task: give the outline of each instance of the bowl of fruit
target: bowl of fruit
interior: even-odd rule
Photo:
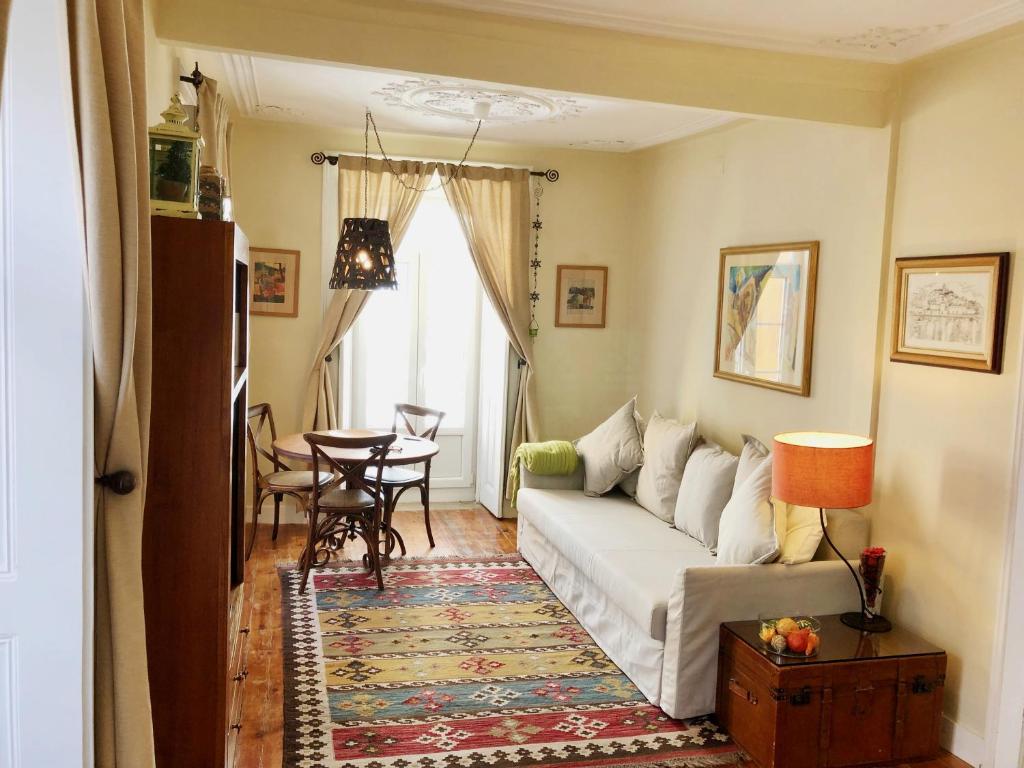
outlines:
[[[820,645],[821,624],[816,618],[808,616],[795,616],[797,617],[761,618],[759,636],[767,651],[775,655],[793,658],[803,658],[815,656]]]

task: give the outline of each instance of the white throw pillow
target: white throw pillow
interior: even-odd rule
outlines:
[[[696,439],[696,423],[686,424],[663,418],[656,411],[651,417],[644,436],[644,462],[637,479],[636,502],[663,521],[672,523],[676,501],[684,469]]]
[[[636,398],[634,397],[589,434],[577,440],[575,446],[584,466],[584,492],[590,496],[597,496],[609,492],[630,473],[639,468],[643,463],[644,456],[641,438],[634,416]]]
[[[730,498],[739,459],[713,443],[701,443],[692,452],[685,466],[674,511],[674,524],[677,529],[700,541],[713,553],[718,549],[719,526],[722,513]]]
[[[809,562],[813,559],[823,537],[818,508],[789,505],[784,505],[780,502],[775,502],[776,508],[783,506],[787,508],[786,531],[785,539],[782,544],[779,562],[787,564],[799,564]]]
[[[737,490],[760,464],[770,456],[770,451],[766,446],[754,437],[743,434],[742,438],[744,444],[739,459],[739,463],[734,481],[733,492]]]
[[[772,561],[779,554],[781,543],[776,527],[776,513],[770,501],[772,470],[772,458],[766,457],[735,491],[723,511],[720,523],[717,558],[717,565],[760,564]],[[784,505],[780,505],[780,516],[784,511]]]
[[[640,468],[632,472],[618,484],[620,490],[632,499],[636,500],[637,486]],[[643,438],[646,431],[646,422],[638,411],[634,411],[634,418],[636,422],[637,428],[641,436],[641,443],[643,443]]]

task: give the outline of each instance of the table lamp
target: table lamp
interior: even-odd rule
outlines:
[[[888,620],[868,609],[860,580],[855,569],[837,548],[828,535],[824,509],[851,509],[867,506],[872,498],[874,442],[869,438],[845,434],[817,432],[794,432],[777,435],[774,439],[772,494],[776,500],[799,506],[817,507],[825,540],[852,573],[860,599],[861,611],[844,613],[841,617],[843,623],[864,632],[888,632],[892,627]]]

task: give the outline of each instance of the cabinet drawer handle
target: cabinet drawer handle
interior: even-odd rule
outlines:
[[[244,627],[239,629],[239,634],[249,634],[250,632],[250,627]]]
[[[235,723],[230,726],[230,729],[236,731],[236,732],[240,732],[242,725],[241,723]]]
[[[738,696],[754,705],[756,705],[758,701],[757,697],[750,691],[740,685],[735,678],[730,678],[729,683],[729,690]]]
[[[248,672],[247,667],[240,672],[240,673],[233,677],[233,681],[239,682],[247,678]]]

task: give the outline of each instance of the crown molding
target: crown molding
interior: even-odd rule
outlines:
[[[633,142],[630,151],[641,150],[665,144],[679,139],[688,138],[713,129],[744,120],[744,117],[729,113],[716,114],[712,113],[702,117],[679,128],[664,132]]]
[[[222,58],[224,69],[237,109],[243,116],[252,117],[257,115],[260,102],[260,97],[253,56],[228,53],[222,53]]]
[[[827,36],[817,41],[802,37],[727,30],[668,21],[664,19],[611,13],[586,9],[568,9],[543,0],[421,0],[427,3],[492,14],[521,17],[571,25],[582,26],[673,39],[779,52],[898,64],[945,47],[992,31],[1024,19],[1024,0],[1011,0],[997,7],[968,18],[938,27],[935,31],[885,48],[857,47],[839,42]]]

